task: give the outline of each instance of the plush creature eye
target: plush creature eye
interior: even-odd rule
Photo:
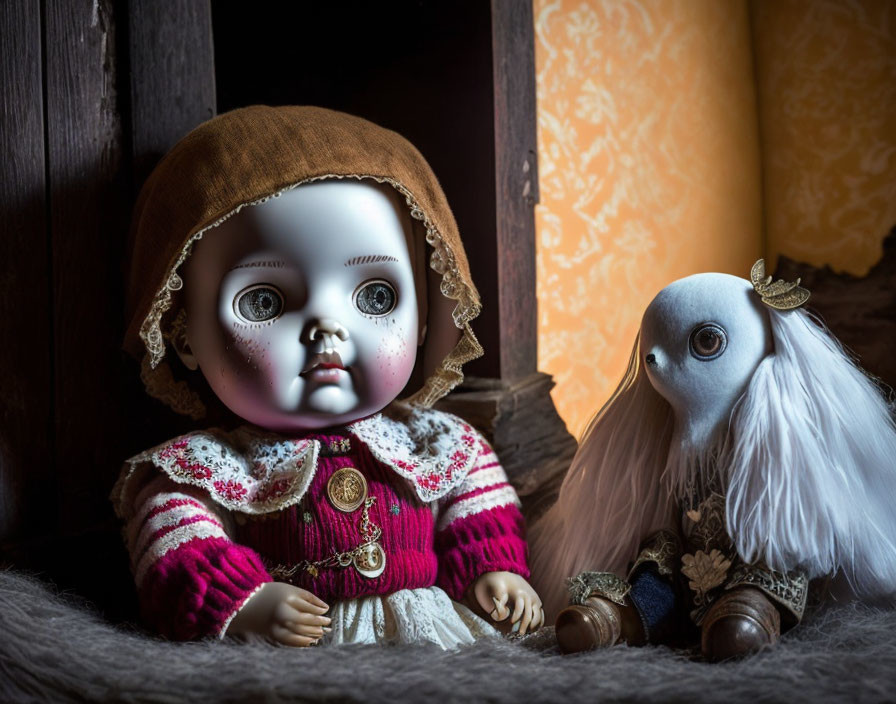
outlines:
[[[380,316],[388,314],[395,308],[397,297],[395,290],[389,283],[383,280],[376,280],[363,283],[355,292],[355,305],[359,311],[367,315]]]
[[[712,360],[722,355],[727,347],[727,335],[724,329],[716,324],[704,324],[699,326],[692,332],[689,342],[692,355],[702,361]]]
[[[235,298],[234,307],[237,314],[247,322],[261,322],[275,319],[281,314],[283,307],[283,296],[274,286],[262,284],[243,289]]]

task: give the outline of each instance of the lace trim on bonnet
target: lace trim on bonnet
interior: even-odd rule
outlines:
[[[228,509],[251,514],[261,514],[281,510],[297,503],[302,499],[316,472],[320,441],[307,438],[291,439],[245,426],[231,433],[215,430],[193,432],[164,443],[127,460],[125,470],[113,490],[112,499],[118,515],[127,520],[133,496],[144,483],[148,470],[159,469],[177,483],[196,486],[206,490],[214,502]],[[481,442],[480,437],[467,423],[447,413],[394,403],[384,412],[348,425],[349,432],[365,444],[377,460],[388,466],[410,483],[421,500],[427,503],[443,497],[464,481],[476,462]]]
[[[418,204],[412,193],[398,179],[358,174],[341,175],[331,174],[305,179],[280,190],[273,194],[242,204],[190,237],[183,246],[169,272],[165,282],[155,295],[149,311],[141,326],[139,334],[147,349],[141,368],[141,379],[150,395],[164,402],[177,412],[198,419],[205,415],[205,408],[198,396],[186,383],[175,381],[165,361],[166,337],[162,330],[162,320],[173,304],[173,293],[182,289],[184,283],[177,271],[190,255],[194,244],[208,231],[235,215],[245,207],[261,204],[301,185],[321,180],[350,178],[360,180],[370,179],[380,183],[387,183],[404,196],[412,218],[424,223],[426,234],[426,241],[433,249],[429,266],[442,277],[440,291],[445,297],[457,302],[452,314],[454,325],[463,332],[460,341],[426,380],[422,388],[405,401],[427,408],[449,392],[463,380],[462,365],[483,355],[483,350],[468,322],[478,316],[481,307],[462,280],[453,252],[445,243],[441,234]]]

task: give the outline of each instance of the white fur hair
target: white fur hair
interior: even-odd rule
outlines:
[[[812,577],[843,570],[856,594],[882,598],[896,593],[896,429],[877,385],[855,365],[836,340],[803,310],[784,312],[768,309],[774,351],[761,361],[731,413],[726,435],[711,442],[712,447],[685,450],[673,441],[674,415],[671,406],[654,390],[641,363],[637,341],[626,374],[615,393],[590,424],[560,490],[558,501],[531,529],[532,575],[550,620],[566,603],[565,579],[585,570],[609,571],[624,575],[628,564],[636,557],[639,542],[660,528],[677,528],[680,517],[676,500],[686,482],[686,466],[715,466],[726,485],[727,528],[743,560],[762,560],[776,570],[805,569]]]
[[[671,491],[660,491],[659,478],[667,462],[674,421],[671,407],[652,387],[640,362],[640,344],[636,340],[624,378],[610,399],[590,423],[561,487],[558,500],[545,515],[534,524],[530,532],[532,581],[543,602],[548,623],[568,603],[565,579],[589,569],[625,574],[626,566],[636,553],[640,541],[651,532],[676,525]]]
[[[896,429],[878,386],[848,357],[837,340],[803,310],[786,312],[769,311],[775,351],[758,365],[748,388],[733,410],[729,435],[728,461],[727,526],[741,556],[748,561],[761,560],[779,571],[799,567],[814,577],[842,570],[857,594],[873,598],[896,593]]]

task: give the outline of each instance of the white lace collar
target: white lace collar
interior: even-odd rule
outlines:
[[[160,470],[178,483],[194,485],[206,490],[215,502],[229,509],[254,514],[281,510],[300,501],[315,475],[321,442],[312,438],[293,439],[243,426],[230,433],[214,429],[188,433],[128,459],[112,497],[120,514],[128,502],[124,497],[136,488],[133,479],[148,465]],[[382,412],[349,425],[348,431],[367,446],[376,459],[392,469],[410,483],[421,500],[429,502],[442,497],[463,481],[475,462],[481,439],[470,426],[458,418],[446,413],[394,403]]]

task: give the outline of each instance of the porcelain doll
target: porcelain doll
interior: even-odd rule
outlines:
[[[461,365],[482,352],[468,324],[480,308],[455,223],[436,179],[418,151],[399,136],[363,120],[319,108],[252,107],[225,114],[195,129],[166,156],[143,188],[135,213],[128,348],[144,358],[143,377],[148,390],[180,412],[202,417],[201,401],[186,382],[176,380],[169,365],[180,362],[206,383],[217,399],[247,424],[234,431],[200,430],[164,443],[129,460],[112,496],[125,530],[144,618],[164,636],[180,639],[230,635],[263,636],[283,645],[304,646],[319,643],[432,641],[447,649],[496,632],[491,622],[508,619],[521,634],[540,626],[540,599],[527,582],[526,549],[517,498],[488,443],[462,420],[429,407],[462,379]],[[396,401],[415,374],[425,381],[408,403]]]
[[[896,433],[884,399],[874,381],[858,368],[821,324],[800,308],[809,295],[798,283],[771,282],[760,259],[747,280],[725,274],[697,274],[664,288],[646,309],[627,373],[613,396],[590,425],[565,479],[557,503],[533,529],[533,572],[539,575],[548,618],[556,617],[557,639],[567,652],[624,642],[632,644],[680,640],[699,627],[703,653],[712,660],[741,656],[776,642],[782,627],[795,626],[804,613],[810,579],[842,572],[855,594],[873,599],[890,597],[896,590]],[[557,615],[567,600],[562,578],[567,576],[572,605]]]

